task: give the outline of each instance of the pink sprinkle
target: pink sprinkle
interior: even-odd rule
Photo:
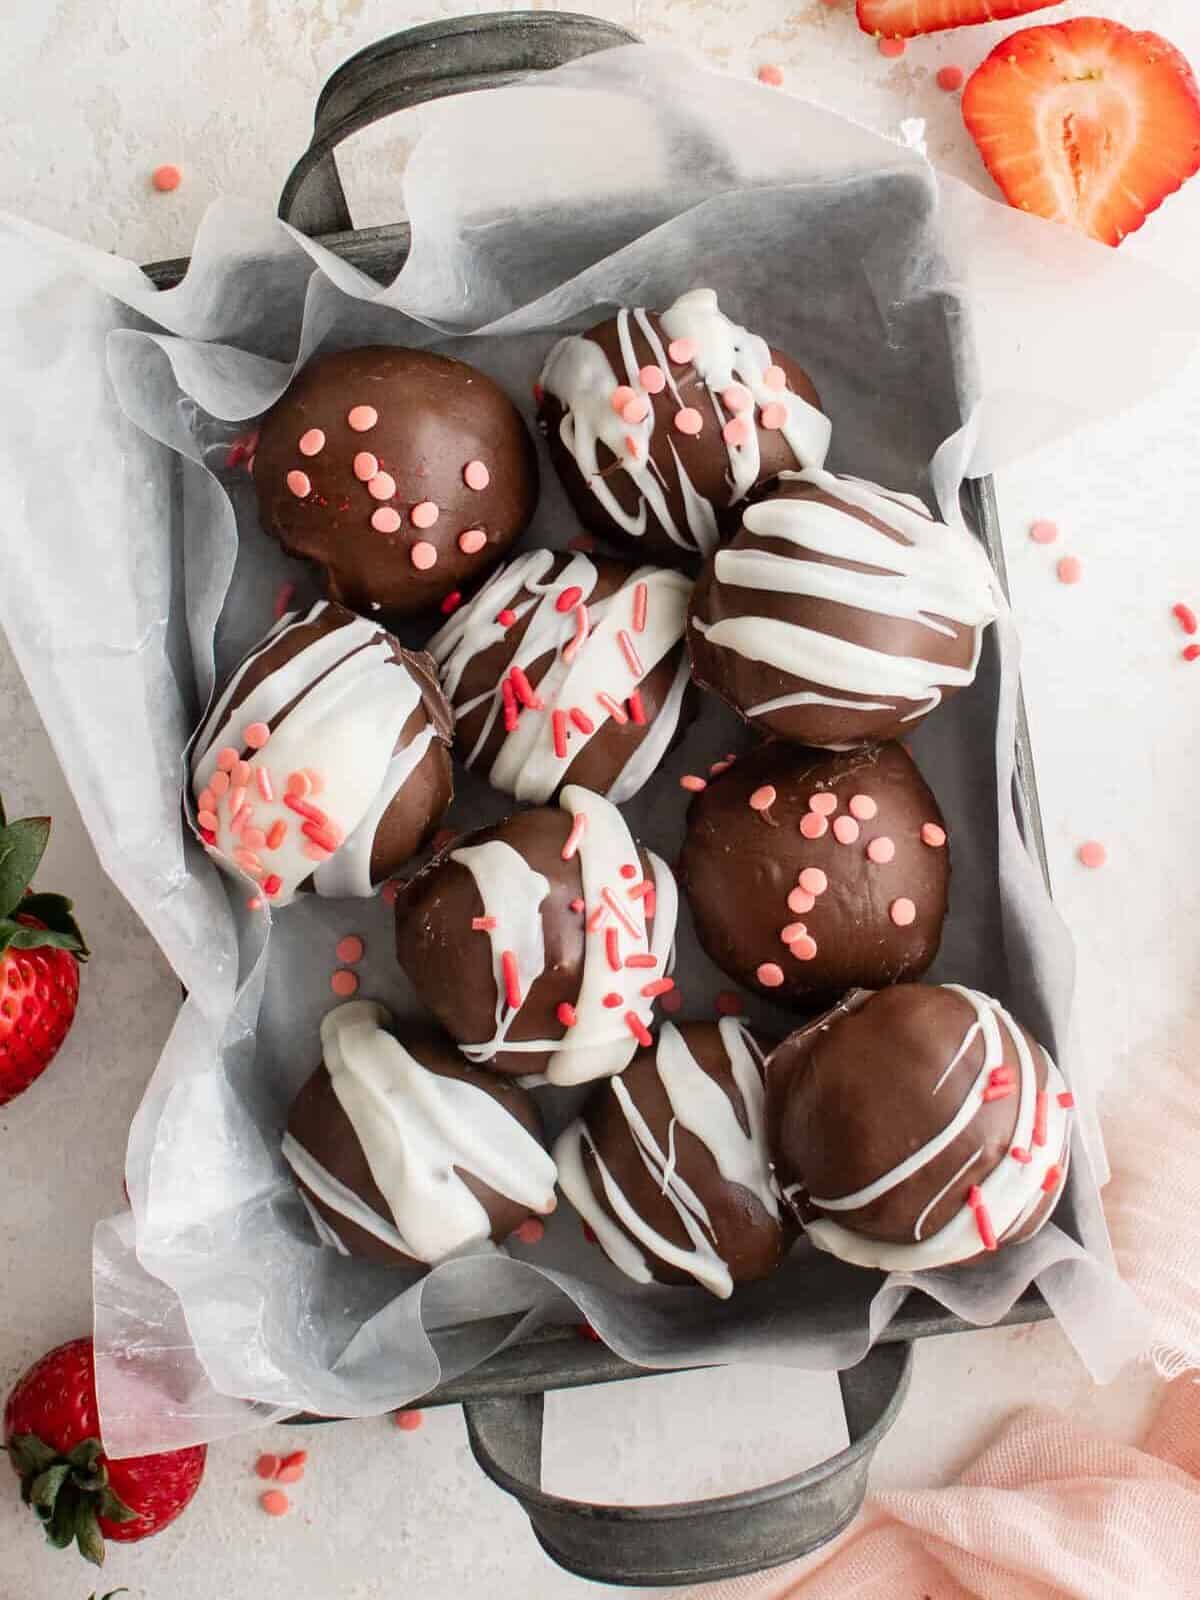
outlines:
[[[252,770],[246,761],[239,759],[231,770],[231,782],[234,787],[246,788],[249,784]]]
[[[1042,1183],[1042,1191],[1050,1194],[1057,1186],[1062,1176],[1062,1168],[1056,1164],[1052,1164],[1047,1170]]]
[[[564,1027],[569,1028],[575,1026],[577,1022],[577,1015],[575,1007],[566,1002],[561,1002],[557,1008],[556,1014],[559,1021]]]
[[[626,405],[635,398],[635,391],[627,385],[618,385],[612,392],[610,396],[610,404],[613,411],[618,415],[622,415]]]
[[[378,475],[379,469],[378,458],[372,453],[365,451],[357,452],[353,459],[353,471],[356,479],[367,484]]]
[[[1009,1153],[1012,1159],[1023,1165],[1032,1163],[1032,1153],[1023,1148],[1013,1146]]]
[[[1065,1109],[1072,1109],[1075,1105],[1075,1099],[1073,1093],[1068,1090],[1057,1095],[1057,1099],[1059,1106]]]
[[[906,40],[902,38],[889,38],[881,37],[878,42],[879,53],[888,58],[897,58],[903,55],[906,49]]]
[[[807,935],[807,926],[802,922],[798,921],[784,926],[780,932],[780,939],[785,944],[789,944]]]
[[[463,597],[461,591],[455,590],[445,596],[441,602],[439,608],[441,614],[448,616],[458,609],[461,604]]]
[[[370,519],[371,526],[378,532],[386,534],[393,534],[399,530],[402,524],[402,518],[400,514],[393,506],[381,506],[374,510]]]
[[[487,488],[490,482],[490,471],[484,462],[474,458],[466,464],[463,470],[463,477],[467,487],[474,491],[481,491]]]
[[[234,784],[229,791],[228,804],[231,818],[236,818],[246,803],[246,790],[244,786]],[[247,820],[243,818],[243,823]]]
[[[253,750],[260,750],[267,744],[270,737],[270,728],[265,722],[257,721],[248,725],[243,729],[241,737],[244,745]]]
[[[303,499],[311,493],[311,482],[307,474],[297,469],[293,469],[287,473],[286,482],[288,489],[297,497]]]
[[[362,938],[354,934],[346,936],[337,943],[336,954],[340,962],[349,965],[353,965],[361,960],[365,951],[365,945]]]
[[[599,692],[596,696],[597,701],[608,713],[612,720],[620,726],[627,725],[629,718],[622,705],[606,692]]]
[[[211,787],[202,790],[197,799],[197,805],[198,811],[213,811],[217,810],[218,801]]]
[[[1053,543],[1058,539],[1060,530],[1055,522],[1045,519],[1038,519],[1031,524],[1029,531],[1030,538],[1038,544],[1047,545]]]
[[[504,950],[501,957],[502,974],[507,1005],[514,1011],[519,1010],[522,1004],[522,994],[520,983],[518,962],[515,952],[511,950]]]
[[[683,1005],[683,996],[679,988],[675,988],[660,998],[660,1005],[663,1010],[673,1015],[681,1010]]]
[[[815,840],[823,837],[828,830],[829,824],[826,817],[815,812],[809,811],[800,819],[799,830],[806,839]]]
[[[438,560],[438,552],[435,546],[427,541],[419,541],[410,549],[410,559],[414,567],[422,571],[430,570],[435,566]]]
[[[754,402],[752,392],[743,384],[735,382],[728,385],[721,393],[721,400],[726,409],[732,413],[738,413],[752,411]]]
[[[932,848],[940,848],[945,845],[947,837],[946,831],[939,824],[928,822],[921,825],[920,836],[923,843]]]
[[[815,959],[818,953],[818,947],[816,942],[810,935],[805,935],[789,943],[789,953],[796,959],[802,961],[809,961]]]
[[[1035,1146],[1042,1147],[1046,1144],[1047,1134],[1047,1118],[1048,1106],[1047,1095],[1044,1090],[1039,1090],[1036,1095],[1035,1102],[1035,1114],[1032,1141]]]
[[[595,725],[592,719],[579,707],[572,707],[569,712],[570,719],[579,731],[585,735],[589,735],[593,733]]]
[[[690,792],[698,793],[706,789],[707,785],[706,780],[696,775],[687,774],[680,777],[679,781],[680,787]]]
[[[567,713],[556,707],[551,714],[553,743],[556,757],[560,760],[566,759],[568,751]]]
[[[756,977],[759,983],[766,987],[772,988],[781,986],[784,981],[784,973],[776,963],[768,962],[759,965],[756,971]]]
[[[816,897],[802,888],[794,888],[787,897],[788,908],[797,915],[801,916],[811,911],[816,903]]]
[[[282,887],[282,878],[276,874],[269,874],[264,879],[262,883],[262,888],[265,895],[272,897],[278,893]]]
[[[299,440],[298,445],[299,452],[306,457],[311,457],[320,453],[326,442],[326,437],[323,431],[317,428],[311,428],[304,432]]]
[[[827,817],[832,815],[838,809],[838,801],[836,796],[829,792],[817,792],[809,798],[808,807],[811,812]]]
[[[631,863],[625,863],[620,866],[619,872],[621,877],[627,880],[631,880],[637,877],[639,870],[637,866]]]
[[[630,695],[628,699],[629,712],[630,718],[635,725],[644,726],[647,720],[640,690],[636,688]]]
[[[643,389],[648,393],[653,395],[662,392],[666,385],[666,377],[661,368],[653,364],[644,366],[639,370],[638,380]]]
[[[623,421],[630,425],[634,425],[644,421],[649,414],[650,408],[648,401],[642,395],[634,395],[622,408],[620,414]]]
[[[302,848],[302,852],[306,858],[320,863],[329,859],[333,852],[322,845],[310,840]]]
[[[410,517],[413,526],[423,530],[433,527],[439,519],[439,507],[432,501],[426,500],[417,503],[411,510]]]
[[[479,931],[492,932],[497,926],[497,919],[492,916],[478,916],[472,918],[471,927],[473,931]]]
[[[419,1410],[404,1410],[394,1413],[394,1422],[397,1428],[403,1431],[416,1431],[423,1426],[423,1413]]]
[[[886,864],[892,861],[895,855],[895,843],[889,836],[877,836],[868,843],[866,852],[869,860],[876,864]]]
[[[218,768],[228,774],[237,764],[240,758],[238,750],[229,745],[219,751],[216,759]]]
[[[497,624],[505,628],[511,627],[517,620],[517,613],[510,608],[505,608],[498,612],[495,619]]]
[[[1058,561],[1056,569],[1059,581],[1066,585],[1075,585],[1081,580],[1083,573],[1082,561],[1077,557],[1073,556],[1065,556]]]
[[[367,484],[368,493],[374,498],[380,500],[388,500],[396,494],[396,486],[394,478],[388,473],[380,470]]]
[[[526,708],[533,710],[541,710],[545,707],[542,699],[537,695],[526,674],[522,668],[514,664],[510,668],[508,676],[517,697]]]
[[[986,1205],[980,1199],[972,1208],[980,1238],[986,1251],[991,1252],[997,1250],[997,1241]],[[973,1189],[973,1193],[978,1193],[978,1189]]]
[[[622,997],[617,991],[611,991],[602,996],[602,1005],[606,1008],[611,1009],[615,1009],[622,1004]]]
[[[679,365],[684,365],[694,360],[696,349],[694,341],[689,338],[676,338],[669,343],[667,353],[672,363]]]
[[[484,548],[487,542],[486,533],[481,529],[469,529],[460,534],[457,542],[460,549],[465,554],[474,555]]]
[[[610,926],[605,930],[605,943],[606,959],[611,970],[616,971],[622,970],[622,962],[619,944],[619,931],[616,927]]]
[[[586,604],[581,604],[575,607],[575,635],[563,649],[563,659],[569,664],[574,658],[588,637],[590,630],[590,616]]]
[[[238,847],[231,854],[236,864],[249,874],[253,876],[260,876],[264,870],[262,862],[253,852],[246,848]]]
[[[266,836],[266,848],[273,851],[278,849],[286,836],[288,829],[287,821],[278,818],[272,825]]]
[[[987,1087],[982,1094],[982,1101],[986,1104],[1008,1097],[1015,1092],[1013,1086],[1006,1084],[1000,1084]]]
[[[215,832],[219,825],[219,820],[215,812],[206,808],[198,811],[197,816],[198,826]]]
[[[1190,644],[1184,648],[1181,653],[1182,657],[1185,661],[1190,662],[1200,658],[1200,645]]]
[[[618,631],[617,637],[619,646],[631,673],[636,679],[644,676],[645,670],[631,637],[627,631],[623,629]]]
[[[805,868],[799,873],[798,880],[799,887],[809,894],[818,897],[828,889],[828,877],[822,869],[810,866]]]
[[[627,454],[633,459],[638,459],[640,452],[640,448],[636,439],[631,435],[625,435],[624,442]]]
[[[702,431],[703,423],[702,414],[694,407],[683,407],[674,414],[673,423],[677,431],[690,436],[696,436]]]
[[[936,75],[936,82],[941,89],[947,92],[954,92],[962,87],[964,80],[964,73],[962,68],[954,65],[948,65],[940,68]]]
[[[265,1513],[273,1517],[281,1517],[287,1514],[290,1509],[290,1499],[282,1490],[274,1489],[263,1493],[260,1498],[260,1504]]]
[[[655,999],[670,992],[675,987],[673,979],[668,978],[661,978],[644,985],[639,991],[642,997]]]
[[[1183,603],[1178,603],[1172,607],[1172,613],[1186,634],[1192,635],[1196,633],[1199,625],[1195,611],[1189,606]]]
[[[653,1044],[653,1038],[641,1020],[634,1011],[630,1010],[624,1014],[624,1020],[628,1029],[642,1048],[647,1048]]]
[[[215,796],[220,797],[224,795],[230,787],[230,780],[228,770],[218,770],[212,776],[209,786]]]
[[[347,415],[347,423],[351,430],[357,432],[365,432],[373,428],[378,423],[378,412],[374,407],[367,405],[358,405],[351,408]]]
[[[742,1014],[744,1007],[741,997],[734,991],[722,990],[715,996],[715,1008],[720,1015],[733,1016]]]
[[[773,402],[762,408],[760,421],[763,428],[769,431],[778,431],[784,427],[788,419],[787,408],[781,404]]]
[[[253,852],[263,849],[266,845],[266,835],[261,828],[253,827],[245,827],[241,832],[241,840],[244,847]]]
[[[541,1242],[545,1234],[545,1226],[541,1221],[535,1218],[529,1218],[514,1230],[514,1237],[524,1244],[529,1245],[535,1245]]]
[[[312,787],[310,779],[304,771],[295,771],[289,774],[286,785],[286,794],[297,800],[301,799],[310,792]],[[293,807],[304,813],[304,809],[299,807]]]
[[[744,417],[733,417],[726,421],[722,429],[722,438],[724,443],[729,446],[736,447],[744,446],[751,437],[752,431],[751,426]]]
[[[617,900],[611,888],[606,887],[601,890],[601,897],[604,903],[616,916],[618,920],[634,940],[641,937],[638,927],[631,919],[624,908]],[[648,898],[644,909],[648,915],[654,914]]]
[[[777,791],[773,785],[763,785],[755,790],[750,796],[748,802],[750,808],[757,812],[766,812],[777,800]]]
[[[909,927],[916,919],[916,908],[914,902],[906,897],[900,897],[893,901],[889,909],[889,915],[894,924],[899,927]]]
[[[878,811],[878,806],[874,799],[864,794],[856,794],[849,801],[848,808],[852,816],[861,821],[868,821],[874,819]]]
[[[1078,849],[1077,854],[1079,860],[1086,868],[1095,869],[1104,866],[1107,860],[1107,851],[1105,846],[1098,841],[1085,841]]]
[[[267,1480],[273,1480],[282,1463],[279,1456],[272,1454],[263,1454],[258,1457],[255,1467],[256,1474],[261,1478]]]
[[[710,765],[709,770],[710,777],[716,777],[729,770],[733,763],[727,760],[718,760]]]
[[[648,599],[648,590],[645,582],[638,582],[634,587],[632,626],[634,632],[639,633],[644,631],[646,622]]]
[[[854,843],[858,840],[860,833],[859,824],[849,815],[842,815],[835,818],[832,825],[834,837],[840,844],[849,845]]]
[[[582,898],[576,897],[569,902],[569,908],[577,914],[581,914],[585,909],[585,903]]]
[[[646,970],[653,969],[658,963],[656,957],[648,953],[636,953],[626,957],[624,965],[627,969]]]
[[[305,1470],[303,1464],[288,1465],[284,1464],[277,1475],[277,1481],[287,1484],[295,1484],[303,1479]]]
[[[285,583],[278,588],[273,604],[273,616],[276,621],[281,620],[290,608],[295,592],[295,584]]]
[[[271,803],[275,799],[273,785],[269,769],[264,766],[259,766],[254,769],[256,786],[262,799]]]
[[[782,86],[784,79],[782,68],[775,64],[766,64],[758,68],[757,75],[758,81],[767,86],[776,87]]]
[[[565,861],[570,860],[576,853],[581,838],[587,825],[587,818],[586,813],[580,812],[575,814],[570,831],[561,851],[561,859]]]

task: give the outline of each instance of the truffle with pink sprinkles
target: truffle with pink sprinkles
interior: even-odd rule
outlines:
[[[302,888],[327,896],[365,896],[420,849],[436,829],[453,795],[448,747],[453,723],[429,658],[403,649],[387,631],[324,600],[305,613],[287,612],[235,669],[191,743],[190,766],[197,832],[210,852],[228,870],[241,872],[256,885],[255,905],[286,906]]]

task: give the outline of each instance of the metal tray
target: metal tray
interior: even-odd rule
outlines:
[[[521,1503],[543,1548],[561,1566],[582,1577],[614,1584],[654,1586],[706,1582],[779,1566],[820,1548],[847,1527],[862,1506],[872,1455],[899,1412],[911,1375],[914,1340],[971,1327],[925,1296],[913,1292],[862,1363],[838,1374],[850,1441],[848,1448],[808,1471],[749,1491],[689,1503],[636,1506],[595,1505],[552,1495],[541,1489],[542,1402],[547,1391],[657,1375],[564,1327],[547,1329],[507,1349],[418,1402],[423,1406],[462,1405],[472,1453],[485,1473]],[[344,139],[388,115],[440,97],[500,86],[605,48],[641,41],[615,24],[571,13],[517,12],[454,18],[401,32],[357,53],[331,76],[317,102],[312,140],[284,185],[278,215],[383,284],[395,277],[410,250],[408,224],[355,231],[335,162],[335,149]],[[1017,726],[1016,806],[1024,838],[1049,878],[1024,705]],[[999,518],[990,478],[964,485],[963,510],[1007,588]],[[1033,1287],[1001,1319],[1004,1326],[1046,1320],[1051,1310]],[[143,270],[159,289],[171,288],[184,277],[189,262],[184,258],[150,264]],[[292,1419],[299,1424],[336,1420],[310,1416]]]

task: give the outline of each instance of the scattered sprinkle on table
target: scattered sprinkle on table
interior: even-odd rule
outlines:
[[[264,1493],[260,1498],[260,1504],[265,1513],[273,1517],[281,1517],[287,1514],[290,1509],[290,1499],[282,1490],[271,1490]]]
[[[159,192],[166,193],[171,192],[178,188],[182,180],[182,172],[178,167],[172,164],[164,164],[153,170],[152,177],[153,187]]]
[[[1172,613],[1184,632],[1190,635],[1197,633],[1198,625],[1196,613],[1191,607],[1181,601],[1173,606]]]
[[[887,58],[894,59],[904,55],[906,48],[906,40],[902,38],[893,38],[880,36],[878,40],[878,47],[880,54]]]
[[[964,74],[963,69],[955,65],[947,65],[940,68],[936,75],[936,82],[941,89],[949,93],[955,92],[962,87],[964,80]]]
[[[528,1218],[514,1230],[514,1237],[523,1244],[530,1245],[535,1245],[541,1242],[545,1234],[545,1226],[538,1218]]]
[[[1074,585],[1081,581],[1083,574],[1083,567],[1080,558],[1073,556],[1065,556],[1058,561],[1056,569],[1059,581],[1066,585]]]
[[[393,1414],[394,1425],[402,1431],[415,1431],[423,1426],[423,1412],[419,1410],[402,1410]]]
[[[1181,653],[1183,658],[1186,662],[1190,662],[1194,661],[1200,657],[1200,645],[1192,644],[1185,647]]]
[[[255,1471],[258,1477],[268,1480],[274,1479],[282,1464],[280,1456],[268,1453],[264,1453],[258,1457],[255,1466]]]
[[[784,74],[782,69],[778,64],[768,63],[759,67],[757,73],[758,82],[773,87],[781,87],[784,81]]]
[[[1058,539],[1060,530],[1055,522],[1047,519],[1037,519],[1030,525],[1029,536],[1035,543],[1046,545],[1053,543]]]
[[[1102,867],[1107,862],[1107,849],[1100,841],[1090,840],[1080,844],[1077,853],[1078,858],[1082,865],[1090,869],[1096,869]]]
[[[363,940],[360,936],[351,934],[340,940],[336,947],[336,953],[339,961],[347,965],[353,965],[362,959],[365,951],[365,945]]]
[[[352,996],[358,991],[359,981],[356,975],[348,969],[343,968],[335,971],[332,975],[330,981],[330,986],[334,994],[345,999]]]

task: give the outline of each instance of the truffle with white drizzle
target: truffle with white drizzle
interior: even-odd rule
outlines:
[[[636,551],[640,558],[685,566],[710,554],[728,529],[730,512],[756,487],[787,468],[823,465],[832,432],[809,376],[795,361],[722,313],[713,290],[701,288],[682,294],[668,310],[624,309],[588,331],[561,339],[547,357],[540,379],[540,419],[556,469],[582,522],[600,537]]]
[[[328,897],[367,896],[429,841],[453,794],[449,747],[453,720],[429,656],[403,649],[391,634],[335,604],[322,600],[303,613],[287,612],[236,667],[191,743],[190,768],[197,831],[212,855],[229,871],[241,872],[258,887],[254,899],[281,908],[303,889]]]
[[[467,766],[484,770],[493,786],[526,802],[545,803],[568,781],[622,802],[632,798],[655,773],[679,731],[689,697],[690,671],[683,639],[690,582],[676,571],[647,567],[634,570],[602,558],[537,549],[499,570],[472,601],[460,608],[428,644],[456,716],[456,750]]]
[[[639,1052],[627,1070],[594,1091],[580,1117],[563,1132],[553,1148],[561,1189],[616,1267],[638,1283],[698,1284],[720,1298],[728,1298],[736,1284],[766,1277],[780,1264],[793,1233],[775,1191],[770,1170],[764,1109],[763,1056],[768,1046],[735,1017],[715,1023],[665,1023],[654,1045]]]
[[[902,985],[870,995],[860,992],[823,1018],[787,1038],[767,1059],[768,1116],[776,1181],[815,1246],[858,1266],[905,1273],[973,1261],[1036,1234],[1062,1195],[1069,1159],[1072,1093],[1045,1048],[995,999],[960,985],[940,986]]]
[[[951,527],[934,519],[920,500],[858,480],[812,469],[783,475],[768,495],[746,509],[738,534],[704,569],[693,593],[689,616],[688,645],[697,682],[726,699],[755,729],[809,745],[843,748],[872,739],[900,737],[950,695],[974,681],[984,630],[997,614],[1001,598],[983,546],[961,524]]]
[[[502,1241],[531,1216],[546,1216],[555,1209],[555,1165],[543,1146],[541,1120],[532,1098],[516,1084],[468,1066],[448,1040],[418,1026],[393,1030],[392,1017],[379,1005],[358,1001],[332,1009],[321,1023],[323,1063],[302,1088],[292,1106],[282,1148],[322,1242],[341,1252],[379,1261],[434,1264],[491,1240]]]
[[[669,990],[678,899],[674,878],[662,859],[635,842],[618,808],[599,795],[570,784],[562,790],[558,806],[527,810],[454,842],[399,890],[395,904],[397,959],[418,994],[472,1062],[519,1077],[542,1075],[556,1085],[581,1083],[620,1072],[650,1037],[654,1001]]]

